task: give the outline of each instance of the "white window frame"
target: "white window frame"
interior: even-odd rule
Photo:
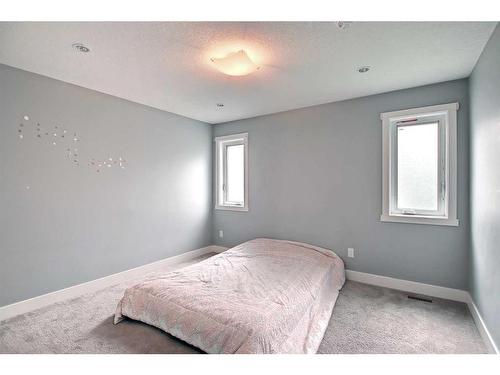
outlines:
[[[215,144],[215,159],[216,163],[215,174],[215,209],[220,210],[245,211],[249,211],[248,198],[248,133],[242,133],[238,134],[235,134],[217,137],[214,138]],[[225,196],[225,187],[227,178],[226,171],[226,154],[227,146],[233,146],[236,145],[244,145],[244,204],[241,205],[226,201]]]
[[[457,112],[459,108],[459,103],[446,104],[382,113],[381,112],[383,145],[382,160],[382,208],[381,221],[386,222],[456,226],[460,223],[457,218]],[[403,210],[397,208],[397,127],[430,123],[438,123],[439,135],[439,148],[438,153],[440,158],[439,162],[438,195],[438,210],[434,212]]]

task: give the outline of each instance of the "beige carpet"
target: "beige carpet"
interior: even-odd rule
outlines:
[[[340,294],[323,341],[318,353],[486,353],[486,349],[465,304],[435,299],[432,303],[411,300],[402,292],[347,281]],[[47,307],[0,322],[0,353],[201,353],[197,349],[157,329],[142,323],[127,320],[117,325],[111,324],[114,310],[126,287],[142,279],[155,277],[159,272],[154,272],[134,280],[73,299],[51,305]],[[215,254],[209,254],[189,262],[163,269],[162,272],[188,265]]]

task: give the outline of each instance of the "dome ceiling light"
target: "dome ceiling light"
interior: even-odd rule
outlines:
[[[261,68],[253,62],[249,57],[247,53],[243,49],[236,52],[232,52],[221,58],[212,58],[210,59],[214,65],[221,73],[232,76],[244,76],[252,73]]]

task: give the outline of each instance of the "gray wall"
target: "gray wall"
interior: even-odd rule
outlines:
[[[332,249],[344,259],[349,269],[449,287],[466,289],[467,283],[469,230],[468,183],[468,80],[460,80],[312,107],[239,121],[216,125],[214,135],[224,135],[243,132],[249,132],[249,212],[214,211],[214,243],[229,246],[260,236],[304,241]],[[458,207],[459,227],[451,227],[380,222],[381,206],[381,122],[378,114],[382,112],[457,101],[462,105],[458,114]],[[346,257],[348,247],[354,247],[356,252],[354,259]],[[224,230],[224,239],[217,238],[218,229]]]
[[[206,124],[23,71],[0,65],[0,306],[97,278],[210,244],[211,240],[211,126]],[[36,120],[44,127],[58,125],[77,132],[81,138],[78,144],[81,165],[76,168],[68,158],[61,138],[55,147],[46,139],[39,140],[34,137],[33,124]],[[106,168],[99,173],[87,165],[88,158],[123,157],[128,161],[128,169]],[[22,141],[18,137],[18,124],[26,113],[32,118],[24,127],[26,135]]]
[[[471,155],[470,159],[471,171],[471,251],[470,274],[470,292],[497,345],[500,346],[500,192],[500,35],[500,26],[497,26],[478,62],[470,79],[471,132],[470,145]]]

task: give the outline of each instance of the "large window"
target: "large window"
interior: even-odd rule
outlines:
[[[220,209],[244,211],[248,211],[248,161],[248,133],[218,137],[215,138],[216,148],[216,203],[215,208]]]
[[[386,113],[381,114],[383,129],[383,210],[381,217],[382,221],[402,222],[422,224],[449,225],[458,226],[456,215],[456,114],[458,107],[457,103],[448,104]]]

